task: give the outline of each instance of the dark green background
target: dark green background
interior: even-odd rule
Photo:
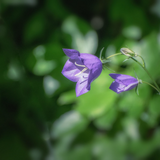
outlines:
[[[106,69],[102,73],[92,84],[89,92],[79,97],[75,96],[75,83],[68,80],[61,73],[63,67],[67,59],[61,48],[71,48],[76,49],[81,53],[89,53],[99,55],[101,48],[105,47],[103,55],[108,56],[115,53],[118,53],[121,47],[128,47],[133,50],[144,58],[148,69],[158,84],[160,85],[160,71],[159,67],[160,53],[160,1],[152,0],[58,0],[46,0],[42,1],[30,0],[1,0],[0,3],[0,160],[112,160],[160,160],[160,97],[155,90],[145,84],[139,86],[139,96],[132,90],[118,95],[108,88],[113,81],[109,75],[110,71]],[[134,68],[139,78],[145,81],[152,83],[149,77],[139,66],[130,60],[123,63],[125,56],[118,56],[111,59],[107,66],[119,73],[135,76],[133,68]]]

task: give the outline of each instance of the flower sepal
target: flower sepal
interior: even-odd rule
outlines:
[[[138,84],[135,88],[135,91],[138,96],[139,96]]]

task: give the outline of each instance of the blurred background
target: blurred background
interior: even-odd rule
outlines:
[[[160,70],[159,66],[160,54],[160,0],[76,0],[46,0],[42,1],[36,0],[1,0],[0,5],[0,94],[0,160],[112,160],[160,160],[160,97],[155,90],[145,84],[139,86],[139,96],[136,95],[134,90],[118,94],[108,89],[113,80],[109,75],[110,71],[106,69],[102,73],[92,84],[89,92],[76,98],[75,89],[75,83],[70,81],[61,74],[62,69],[68,57],[63,53],[62,48],[70,48],[78,50],[81,53],[89,53],[99,56],[100,51],[104,46],[103,56],[105,57],[119,52],[121,47],[128,47],[144,58],[149,71],[160,86]],[[140,79],[152,83],[147,74],[136,64],[131,60],[121,63],[127,58],[124,56],[118,56],[111,59],[107,66],[118,73],[127,74],[135,78],[134,69]]]

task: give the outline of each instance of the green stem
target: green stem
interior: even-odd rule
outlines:
[[[122,53],[117,53],[115,54],[114,54],[106,58],[107,59],[108,59],[115,56],[120,55],[122,55]]]
[[[144,66],[143,68],[152,80],[159,91],[160,94],[160,89],[158,85],[157,84],[148,71]]]
[[[143,63],[143,67],[145,67],[145,62],[143,58],[144,57],[142,57],[139,55],[136,56],[140,57]]]
[[[157,88],[159,93],[160,93],[160,89],[158,85],[157,84],[148,71],[145,66],[146,65],[143,66],[140,62],[135,59],[136,58],[131,57],[131,59],[138,63],[146,72],[153,82]],[[142,58],[142,57],[141,56],[141,58]]]
[[[141,82],[149,85],[159,92],[159,91],[156,87],[149,83],[144,81]]]
[[[143,68],[142,64],[134,58],[133,57],[129,57],[137,63]]]
[[[104,49],[104,47],[103,47],[100,52],[100,59],[102,62],[102,53]]]

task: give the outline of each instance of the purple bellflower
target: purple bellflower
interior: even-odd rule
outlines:
[[[131,76],[120,74],[110,73],[112,74],[108,74],[114,79],[116,80],[114,81],[113,81],[110,87],[110,89],[117,93],[118,94],[122,92],[130,90],[136,87],[139,83],[138,79],[135,78]]]
[[[102,70],[102,63],[99,58],[91,54],[84,53],[80,53],[76,50],[72,49],[63,49],[64,52],[69,58],[65,64],[63,69],[62,72],[63,75],[70,80],[74,82],[77,82],[76,87],[76,95],[77,97],[89,91],[90,89],[91,82],[97,78],[100,74]]]

